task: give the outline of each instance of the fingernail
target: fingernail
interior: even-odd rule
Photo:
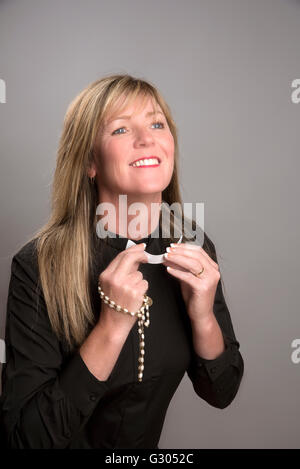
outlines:
[[[178,247],[178,244],[176,243],[171,243],[170,246],[173,247]]]
[[[166,259],[168,258],[168,254],[166,252],[164,255],[165,260]]]

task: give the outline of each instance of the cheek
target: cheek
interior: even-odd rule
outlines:
[[[121,164],[125,157],[126,152],[124,147],[124,143],[122,146],[121,142],[117,141],[112,141],[112,142],[104,147],[102,153],[102,162],[109,167],[114,166]]]
[[[174,141],[172,134],[170,134],[170,135],[165,141],[165,149],[167,154],[170,159],[173,159],[174,157],[174,152],[175,148]]]

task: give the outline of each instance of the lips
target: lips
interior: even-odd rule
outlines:
[[[157,156],[153,155],[154,156],[142,157],[141,157],[133,161],[129,164],[130,166],[137,162],[141,160],[144,160],[156,158],[159,162],[160,163],[161,163],[161,159]]]

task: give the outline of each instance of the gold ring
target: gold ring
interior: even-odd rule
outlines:
[[[202,269],[199,273],[195,274],[194,275],[199,278],[199,276],[203,273],[204,269],[204,267],[202,267]]]

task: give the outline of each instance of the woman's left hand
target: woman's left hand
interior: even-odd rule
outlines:
[[[189,247],[184,243],[179,244],[175,244],[170,248],[166,258],[164,258],[164,265],[171,267],[168,271],[170,274],[179,279],[182,295],[190,318],[192,322],[201,322],[201,320],[210,319],[213,315],[213,308],[217,286],[220,278],[219,266],[211,258],[202,247],[194,245]],[[198,277],[192,273],[197,274],[204,268],[203,273]]]

